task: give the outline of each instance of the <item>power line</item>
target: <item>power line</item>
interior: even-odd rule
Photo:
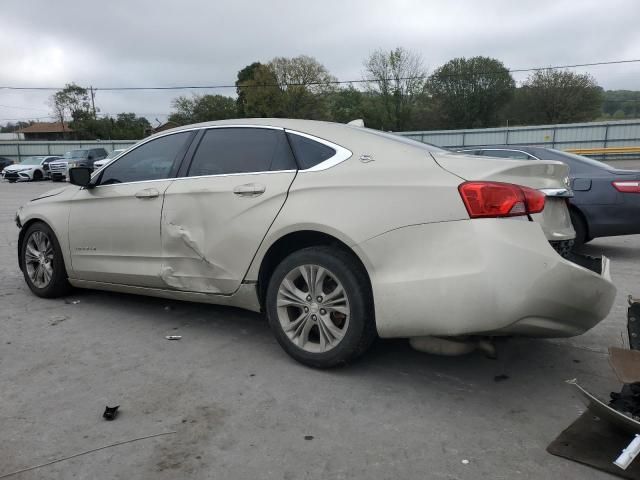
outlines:
[[[209,89],[223,89],[234,88],[238,87],[234,84],[202,85],[162,86],[138,87],[94,87],[93,90],[110,91],[144,91],[188,90]],[[639,63],[640,59],[630,59],[628,60],[620,60],[575,64],[514,69],[506,70],[510,73],[518,73],[584,67],[620,64]],[[373,81],[369,79],[360,79],[356,80],[339,80],[318,82],[298,83],[287,83],[286,86],[303,86],[349,84],[360,83],[369,83]],[[65,87],[32,87],[10,86],[0,86],[0,90],[18,90],[47,91],[60,90]],[[444,77],[504,74],[504,71],[495,71],[443,74]],[[277,84],[265,84],[255,85],[242,85],[241,88],[280,87],[283,85]],[[412,80],[425,79],[429,75],[419,75],[399,78],[398,80]],[[396,80],[394,79],[384,79],[387,80]]]

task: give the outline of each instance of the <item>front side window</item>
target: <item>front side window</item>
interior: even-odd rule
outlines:
[[[291,133],[288,136],[296,159],[302,170],[314,167],[316,165],[336,155],[336,151],[332,148],[328,146],[303,136]]]
[[[164,179],[169,177],[175,162],[179,160],[180,154],[184,152],[187,143],[193,132],[181,132],[175,134],[164,136],[150,141],[133,150],[105,168],[102,173],[99,181],[100,185],[114,184],[149,180]]]
[[[274,129],[229,127],[209,129],[205,133],[194,155],[192,163],[189,169],[188,176],[200,176],[273,171],[296,169],[296,164],[283,131]]]

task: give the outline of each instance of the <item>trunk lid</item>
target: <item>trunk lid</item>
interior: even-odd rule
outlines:
[[[556,161],[536,161],[507,159],[448,153],[440,153],[432,152],[435,161],[444,169],[466,181],[495,181],[516,184],[525,186],[543,191],[547,195],[544,210],[538,214],[531,215],[531,219],[540,224],[546,236],[549,241],[563,241],[575,239],[575,232],[572,225],[565,197],[572,196],[569,187],[569,168],[566,164]]]

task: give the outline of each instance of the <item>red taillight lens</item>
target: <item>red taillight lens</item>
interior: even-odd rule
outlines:
[[[544,210],[545,196],[542,192],[526,187],[513,184],[497,182],[479,182],[466,182],[458,186],[462,199],[471,218],[488,218],[517,216],[538,213]]]
[[[640,181],[615,181],[611,184],[619,191],[625,193],[640,193]]]

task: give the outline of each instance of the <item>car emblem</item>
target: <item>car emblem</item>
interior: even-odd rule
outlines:
[[[369,163],[375,160],[368,154],[364,154],[360,156],[360,161],[364,163]]]

